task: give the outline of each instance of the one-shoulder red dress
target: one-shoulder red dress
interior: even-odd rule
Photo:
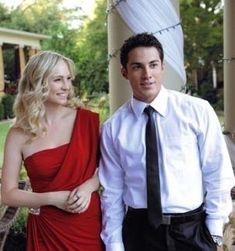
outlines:
[[[26,158],[24,162],[30,181],[32,190],[39,193],[53,191],[68,190],[72,190],[83,182],[92,177],[97,166],[97,162],[99,138],[99,123],[98,114],[92,112],[84,109],[78,109],[70,143],[56,147],[56,148],[39,151]],[[101,218],[100,201],[98,192],[93,192],[89,207],[85,212],[80,214],[76,213],[69,213],[52,206],[44,206],[40,208],[40,212],[36,214],[29,213],[27,224],[27,251],[104,251],[103,244],[100,237],[101,225]]]

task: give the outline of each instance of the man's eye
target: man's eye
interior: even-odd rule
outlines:
[[[134,65],[136,66],[133,66],[134,71],[135,69],[139,69],[142,68],[138,65]]]

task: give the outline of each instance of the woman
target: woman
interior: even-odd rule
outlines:
[[[14,108],[16,119],[14,124],[10,129],[6,138],[2,178],[2,199],[4,204],[11,206],[31,208],[27,224],[27,251],[34,251],[76,251],[103,251],[103,245],[100,239],[101,221],[100,203],[98,192],[99,182],[95,172],[97,164],[99,133],[99,121],[98,114],[81,108],[76,108],[73,98],[73,92],[72,81],[74,77],[74,63],[69,59],[55,52],[44,51],[30,58],[26,66],[20,82],[17,96],[15,101]],[[18,188],[19,171],[23,161],[29,177],[32,191],[23,191]]]

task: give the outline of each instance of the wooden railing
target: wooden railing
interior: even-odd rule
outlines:
[[[3,250],[4,245],[8,234],[11,226],[13,225],[18,215],[20,208],[16,207],[13,207],[1,206],[0,221],[0,250]],[[23,190],[27,190],[28,188],[27,182],[25,181],[20,181],[19,184],[19,188]]]

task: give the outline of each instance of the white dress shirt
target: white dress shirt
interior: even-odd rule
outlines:
[[[230,192],[235,183],[231,163],[218,119],[214,111],[207,101],[178,92],[166,89],[162,87],[160,93],[150,105],[156,110],[156,124],[159,141],[159,160],[161,191],[162,209],[164,213],[183,213],[197,208],[204,202],[207,215],[206,222],[211,234],[222,236],[223,224],[228,221],[228,217],[232,209],[232,203]],[[145,153],[145,130],[148,116],[143,112],[147,104],[133,98],[115,112],[103,125],[101,137],[101,158],[99,170],[99,177],[104,190],[101,197],[101,201],[103,216],[103,227],[101,236],[106,246],[106,251],[124,251],[122,239],[122,225],[127,205],[134,208],[147,208]]]

